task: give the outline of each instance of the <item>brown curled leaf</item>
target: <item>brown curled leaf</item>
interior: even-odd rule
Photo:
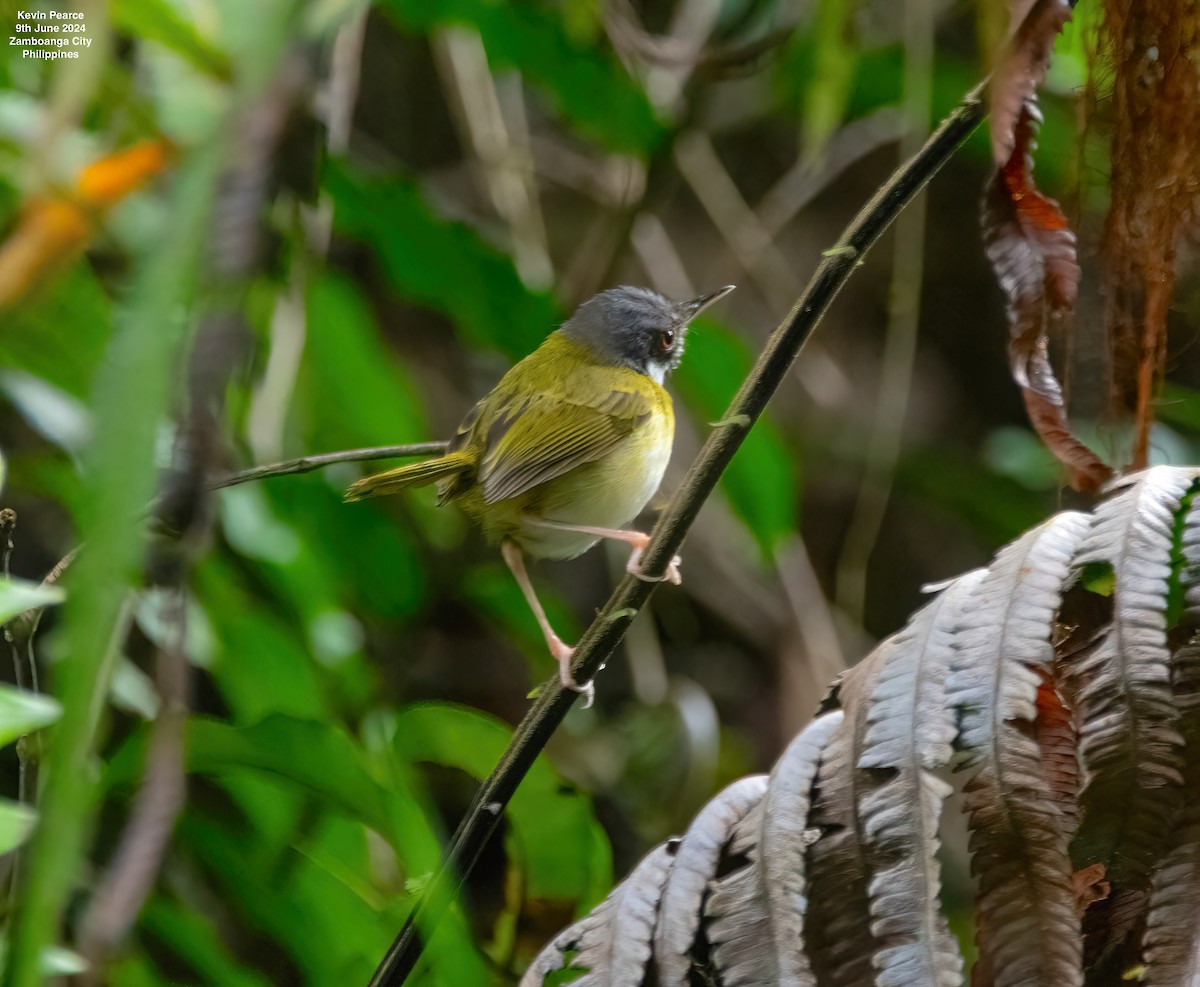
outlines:
[[[1010,33],[997,58],[990,89],[990,126],[994,159],[998,166],[1010,160],[1019,141],[1016,132],[1024,107],[1034,98],[1048,68],[1055,37],[1071,17],[1072,4],[1067,0],[1012,0]]]
[[[1058,203],[1038,191],[1034,183],[1032,158],[1040,115],[1031,97],[1021,109],[1014,130],[1015,139],[1010,157],[997,171],[989,186],[984,205],[985,250],[1007,299],[1010,328],[1009,354],[1013,377],[1022,390],[1031,423],[1054,455],[1068,468],[1070,484],[1077,490],[1094,491],[1111,476],[1112,470],[1070,432],[1061,388],[1048,358],[1048,325],[1073,313],[1080,275],[1075,237]]]
[[[1057,403],[1030,389],[1025,389],[1023,396],[1031,424],[1059,461],[1067,467],[1069,482],[1073,489],[1083,492],[1094,492],[1113,475],[1111,468],[1101,461],[1091,449],[1072,435],[1061,400]]]
[[[1106,868],[1103,863],[1094,863],[1072,873],[1071,883],[1077,904],[1078,913],[1081,917],[1093,902],[1107,899],[1112,888],[1105,878]]]

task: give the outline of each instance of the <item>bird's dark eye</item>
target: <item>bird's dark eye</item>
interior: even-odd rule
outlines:
[[[658,341],[660,349],[665,353],[670,350],[674,342],[675,334],[673,330],[668,329],[666,330],[661,330],[658,335]]]

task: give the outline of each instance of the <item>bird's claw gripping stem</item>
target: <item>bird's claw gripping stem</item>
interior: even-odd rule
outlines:
[[[593,705],[595,689],[593,680],[580,685],[574,678],[571,669],[571,661],[576,649],[562,641],[556,634],[551,634],[547,639],[552,654],[559,666],[559,678],[563,687],[579,693],[585,697],[583,708],[587,709]]]
[[[650,540],[649,536],[641,536],[645,539],[641,543],[631,542],[634,546],[626,566],[626,572],[644,581],[653,582],[667,581],[677,586],[681,584],[681,575],[679,570],[682,560],[679,555],[674,556],[662,576],[652,577],[643,573],[640,563],[644,551]]]

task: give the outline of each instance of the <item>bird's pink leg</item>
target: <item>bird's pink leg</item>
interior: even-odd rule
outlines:
[[[552,628],[527,574],[521,549],[512,541],[504,540],[500,547],[502,555],[520,588],[542,631],[549,649],[559,666],[559,677],[563,686],[585,695],[585,708],[591,707],[594,697],[594,686],[591,681],[579,686],[571,673],[571,660],[575,649],[561,640]]]
[[[668,565],[664,576],[655,578],[645,576],[641,571],[639,563],[642,554],[650,540],[650,536],[640,531],[571,524],[526,516],[522,520],[529,525],[593,534],[598,537],[622,541],[633,547],[626,568],[628,573],[646,581],[668,581],[675,585],[680,585],[681,579],[679,568],[681,557],[676,555]]]

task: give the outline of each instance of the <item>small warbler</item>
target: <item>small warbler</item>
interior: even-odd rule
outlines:
[[[605,537],[632,545],[627,571],[642,578],[638,561],[650,537],[624,527],[643,510],[662,480],[673,445],[674,419],[671,399],[662,383],[679,364],[689,323],[701,312],[733,290],[733,285],[685,302],[674,302],[647,288],[624,286],[601,292],[584,303],[530,355],[515,365],[463,420],[443,456],[360,479],[347,490],[346,500],[353,501],[437,482],[439,504],[455,501],[499,547],[541,628],[565,686],[591,695],[591,684],[577,685],[570,669],[573,650],[553,631],[525,570],[524,559],[573,559]],[[677,557],[663,578],[680,583]]]

